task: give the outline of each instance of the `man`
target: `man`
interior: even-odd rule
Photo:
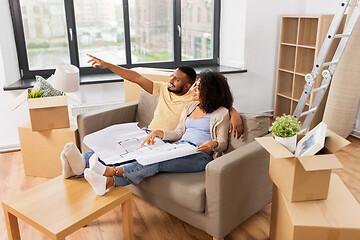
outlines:
[[[109,69],[121,77],[132,82],[137,84],[149,93],[159,98],[159,101],[154,113],[154,117],[148,127],[149,130],[153,130],[157,129],[166,131],[170,131],[175,129],[179,121],[180,116],[183,109],[191,100],[192,91],[190,89],[196,79],[196,73],[193,68],[186,66],[182,66],[175,70],[173,74],[171,75],[169,83],[158,82],[154,82],[134,71],[120,67],[104,61],[91,55],[87,54],[91,58],[87,63],[91,63],[94,68]],[[231,118],[230,123],[230,131],[234,137],[239,138],[242,132],[243,128],[241,119],[236,110],[232,106],[229,110]]]

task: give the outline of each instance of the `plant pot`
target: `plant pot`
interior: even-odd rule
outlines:
[[[292,153],[294,153],[296,149],[297,137],[297,135],[294,135],[294,136],[286,138],[282,138],[282,137],[275,136],[275,140],[277,141],[285,147]]]

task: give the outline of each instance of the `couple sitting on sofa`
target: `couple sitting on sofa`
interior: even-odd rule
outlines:
[[[180,67],[172,74],[169,84],[153,82],[134,72],[105,62],[90,55],[94,67],[108,68],[123,77],[138,84],[148,92],[159,97],[159,102],[154,114],[154,118],[149,127],[148,135],[143,144],[153,144],[156,137],[170,141],[179,141],[175,144],[189,144],[197,146],[198,153],[193,154],[146,166],[141,165],[135,161],[115,167],[104,166],[93,151],[81,154],[73,142],[66,145],[61,155],[61,159],[63,166],[63,176],[66,178],[84,173],[86,179],[98,195],[103,195],[110,186],[123,186],[133,183],[139,184],[145,177],[151,176],[159,172],[194,172],[203,171],[206,165],[215,157],[219,156],[228,147],[229,118],[229,111],[232,118],[231,129],[235,136],[240,134],[242,130],[241,120],[235,109],[232,108],[233,99],[225,77],[221,73],[207,71],[200,74],[194,84],[196,73],[191,67]],[[168,119],[177,119],[172,121]]]

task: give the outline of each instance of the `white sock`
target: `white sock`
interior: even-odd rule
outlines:
[[[86,168],[84,172],[84,176],[85,178],[90,184],[92,186],[94,190],[97,195],[104,195],[106,192],[106,177],[99,174],[95,172],[88,168]]]
[[[75,175],[71,168],[67,159],[65,156],[64,152],[63,150],[60,157],[63,169],[62,172],[62,176],[65,178],[69,178]]]
[[[90,168],[93,172],[94,171],[99,174],[102,175],[105,173],[106,167],[107,166],[105,166],[98,161],[98,157],[96,153],[95,153],[90,157],[89,162]]]
[[[66,144],[63,151],[66,158],[72,170],[76,175],[80,175],[83,173],[86,166],[86,162],[84,157],[80,152],[76,145],[72,142]]]

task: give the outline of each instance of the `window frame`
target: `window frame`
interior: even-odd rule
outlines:
[[[169,68],[173,69],[180,65],[188,65],[193,67],[197,67],[213,65],[219,65],[220,24],[221,0],[214,0],[213,36],[213,58],[209,59],[186,60],[182,60],[181,53],[181,42],[182,37],[178,27],[181,29],[181,19],[182,13],[181,4],[181,0],[173,0],[173,17],[174,59],[171,61],[156,62],[136,63],[132,63],[131,56],[130,30],[129,9],[128,0],[123,0],[124,33],[125,39],[125,44],[126,64],[118,65],[125,68],[142,67]],[[10,9],[12,20],[16,47],[17,51],[20,76],[22,80],[34,79],[35,75],[40,75],[44,77],[48,77],[53,74],[55,69],[33,70],[29,70],[28,58],[26,46],[23,22],[21,12],[20,0],[9,0]],[[110,69],[101,69],[89,67],[80,67],[77,35],[76,30],[76,25],[74,4],[74,0],[64,0],[65,13],[67,28],[67,36],[70,58],[70,63],[80,68],[80,75],[111,73]],[[72,31],[72,38],[71,40],[70,31]],[[182,15],[186,17],[186,13]]]

